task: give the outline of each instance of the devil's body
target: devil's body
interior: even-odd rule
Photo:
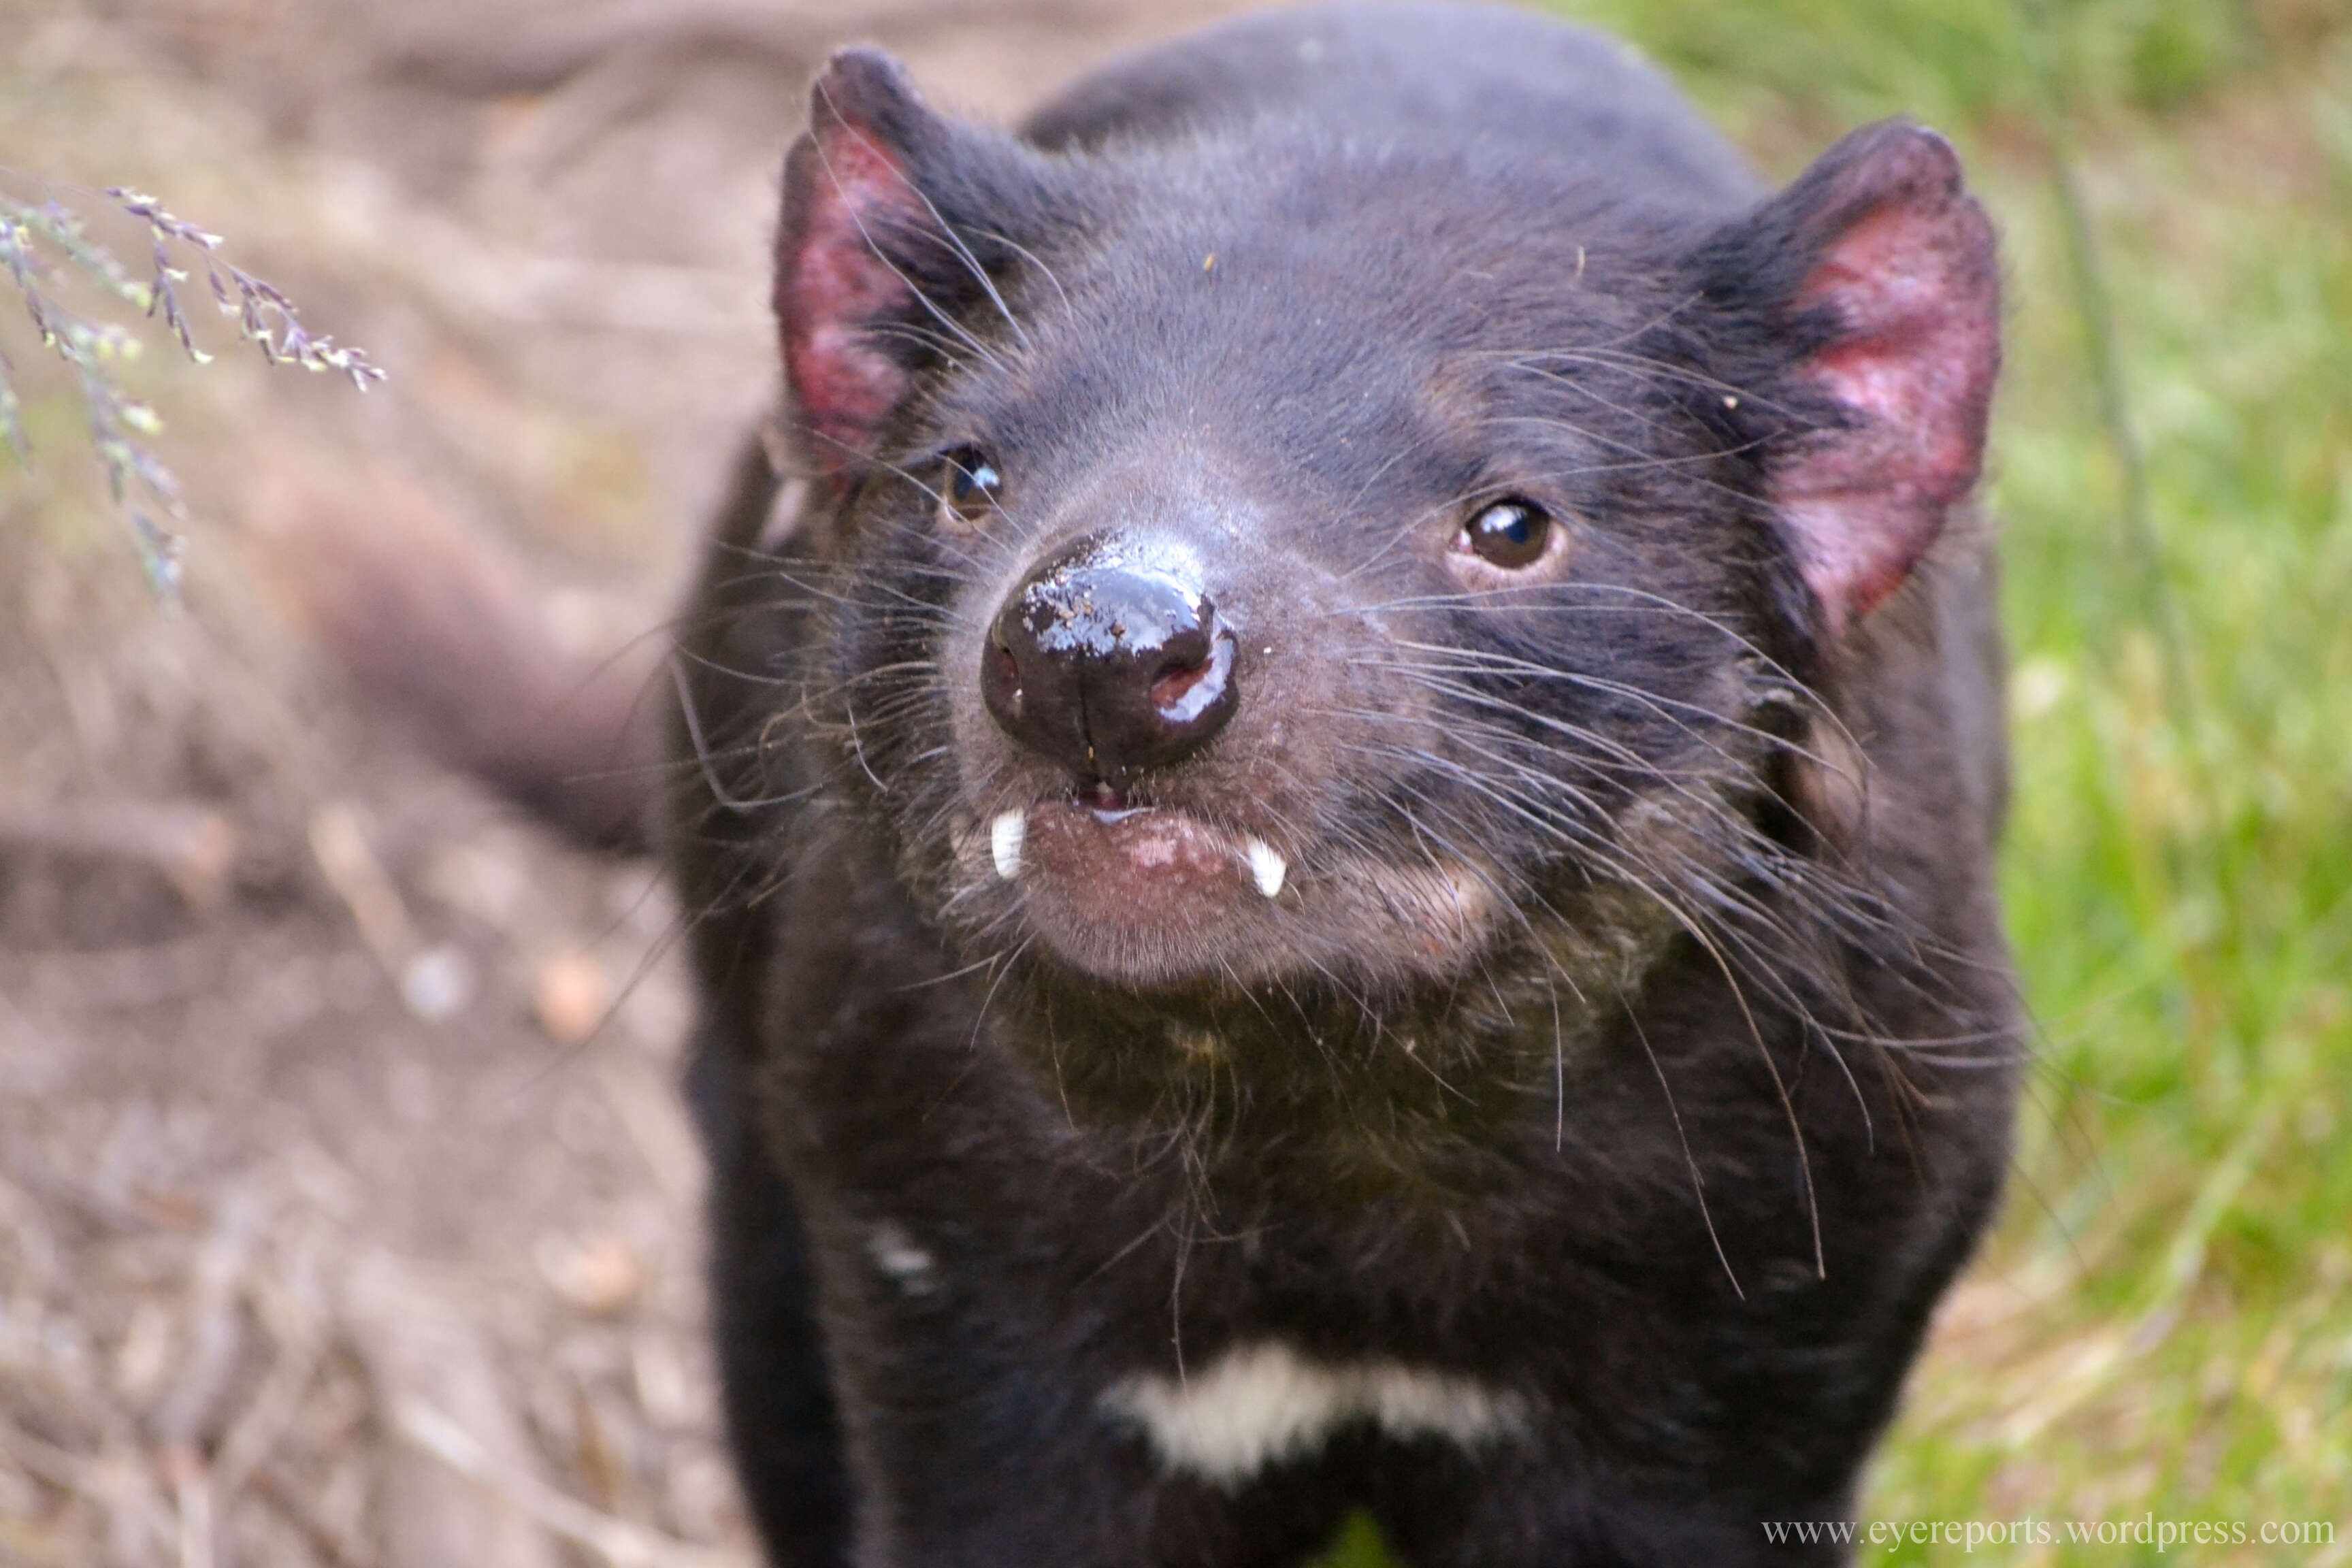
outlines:
[[[2005,1161],[2017,1025],[1989,878],[2003,774],[1987,552],[1950,514],[1974,477],[1993,352],[1990,240],[1938,142],[1902,126],[1860,133],[1773,200],[1657,76],[1596,36],[1496,9],[1400,5],[1283,12],[1117,65],[1040,110],[1019,141],[938,121],[877,55],[837,59],[788,177],[777,299],[808,499],[780,529],[764,459],[748,460],[686,626],[673,847],[704,1004],[694,1090],[714,1161],[715,1301],[730,1423],[753,1510],[779,1563],[1236,1564],[1298,1562],[1361,1510],[1407,1563],[1486,1565],[1838,1560],[1836,1547],[1768,1546],[1764,1521],[1841,1518],[1938,1298],[1990,1216]],[[1093,601],[1164,592],[1202,651],[1173,656],[1111,616],[1093,652],[1061,634]],[[1215,697],[1107,717],[1130,679]]]

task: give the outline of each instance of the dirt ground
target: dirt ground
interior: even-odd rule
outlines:
[[[0,0],[0,184],[100,210],[107,184],[151,190],[392,374],[368,395],[230,353],[201,371],[155,347],[128,375],[169,423],[157,447],[188,495],[184,593],[159,605],[90,461],[72,390],[15,319],[1,328],[36,447],[31,468],[0,468],[0,1563],[208,1568],[751,1564],[754,1555],[719,1437],[699,1282],[699,1158],[675,1089],[688,1000],[669,951],[679,921],[652,867],[579,856],[431,761],[426,740],[362,701],[313,634],[354,561],[487,563],[572,647],[655,647],[702,509],[773,386],[761,262],[780,157],[822,53],[854,37],[889,43],[941,103],[1002,117],[1112,48],[1195,19],[1131,0],[125,0],[78,8]],[[144,237],[100,224],[100,235],[137,263]]]

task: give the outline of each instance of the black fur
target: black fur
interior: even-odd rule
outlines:
[[[1003,137],[933,118],[879,55],[836,59],[788,175],[778,295],[811,500],[777,545],[764,462],[748,460],[682,640],[682,776],[671,838],[706,1005],[696,1090],[715,1163],[716,1296],[730,1419],[753,1510],[780,1564],[1289,1563],[1361,1508],[1412,1564],[1834,1561],[1829,1547],[1766,1549],[1761,1521],[1841,1516],[1936,1303],[1990,1215],[2006,1157],[2017,1026],[1989,877],[2003,778],[1988,555],[1945,511],[1973,474],[1990,359],[1990,241],[1937,142],[1900,125],[1859,133],[1775,199],[1651,71],[1595,36],[1496,9],[1402,5],[1280,12],[1109,68]],[[1203,753],[1157,771],[1125,801],[1286,855],[1285,893],[1260,899],[1243,876],[1160,883],[1094,838],[1064,779],[992,725],[977,690],[984,626],[1013,584],[1074,538],[1109,529],[1193,552],[1243,635],[1239,713]],[[1392,1362],[1478,1381],[1526,1413],[1517,1435],[1468,1446],[1353,1426],[1231,1488],[1168,1469],[1106,1395],[1127,1377],[1191,1378],[1229,1349],[1272,1340],[1329,1366]],[[1836,368],[1886,340],[1837,248],[1875,213],[1929,288],[1900,320],[1980,355],[1979,377],[1922,380],[1928,431],[1886,435]],[[1475,509],[1507,495],[1541,505],[1566,542],[1528,576],[1486,576],[1449,544]],[[942,456],[979,445],[1003,472],[1000,510],[966,521],[941,503]],[[1034,867],[1008,882],[990,871],[988,822],[1036,803]],[[930,1259],[917,1278],[877,1262],[894,1238]]]

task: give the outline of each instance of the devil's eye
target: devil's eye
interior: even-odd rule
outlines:
[[[981,447],[968,446],[952,449],[942,456],[940,491],[946,510],[967,522],[976,522],[992,514],[1001,503],[1003,478],[992,458]]]
[[[1476,513],[1455,538],[1454,548],[1475,554],[1496,567],[1513,571],[1531,565],[1544,555],[1553,527],[1552,518],[1536,504],[1515,497],[1490,503]]]

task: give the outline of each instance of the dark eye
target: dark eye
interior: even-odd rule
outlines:
[[[1474,553],[1496,567],[1513,571],[1531,565],[1544,555],[1553,528],[1552,520],[1543,510],[1528,501],[1512,497],[1486,506],[1465,527],[1454,542],[1455,549]]]
[[[978,447],[961,447],[943,454],[940,491],[947,510],[968,522],[978,522],[996,510],[1000,503],[1003,479],[991,456]]]

